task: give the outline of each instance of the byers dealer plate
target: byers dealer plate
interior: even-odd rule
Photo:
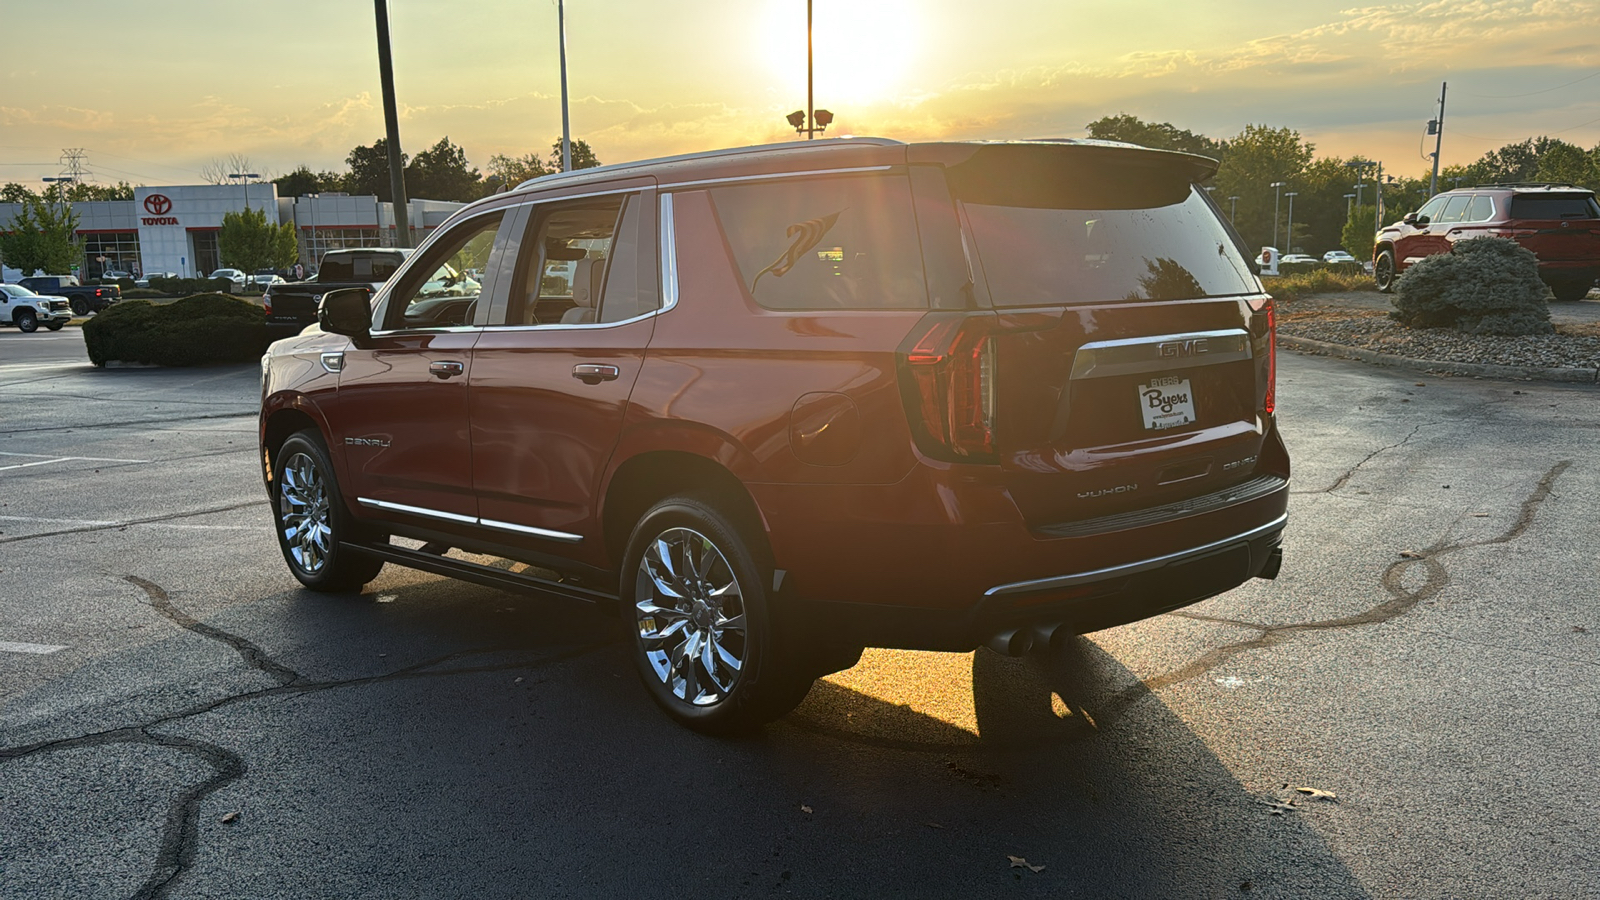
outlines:
[[[1149,384],[1139,385],[1138,389],[1140,405],[1146,429],[1159,430],[1184,425],[1196,421],[1194,401],[1189,379],[1176,377],[1154,378]]]

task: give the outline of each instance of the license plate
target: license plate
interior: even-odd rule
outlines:
[[[1138,385],[1139,401],[1145,428],[1149,430],[1161,430],[1189,424],[1196,420],[1194,398],[1189,379],[1176,377],[1153,378],[1149,384]]]

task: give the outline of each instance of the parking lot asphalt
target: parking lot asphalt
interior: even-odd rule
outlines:
[[[358,597],[301,591],[278,557],[255,458],[256,368],[99,370],[87,365],[70,331],[0,338],[0,897],[958,897],[1578,897],[1600,884],[1600,774],[1595,529],[1600,388],[1429,378],[1289,353],[1279,360],[1280,421],[1296,466],[1283,573],[1174,614],[1086,636],[1055,657],[869,651],[859,666],[821,681],[798,711],[747,740],[711,740],[674,727],[650,705],[619,645],[617,621],[590,609],[389,568]]]

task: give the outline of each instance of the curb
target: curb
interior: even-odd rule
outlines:
[[[1433,374],[1458,375],[1485,378],[1583,384],[1600,384],[1600,369],[1588,368],[1548,368],[1420,360],[1280,333],[1277,337],[1279,345],[1286,348],[1315,354],[1354,359],[1372,364],[1402,368]]]

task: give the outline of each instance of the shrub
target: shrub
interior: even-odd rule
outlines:
[[[269,341],[261,308],[246,301],[220,294],[210,293],[186,297],[173,303],[158,306],[146,300],[129,300],[109,307],[83,325],[84,340],[91,362],[100,367],[110,360],[173,366],[189,366],[253,361],[261,356]]]
[[[1302,274],[1280,276],[1266,279],[1265,286],[1277,300],[1289,302],[1304,294],[1344,292],[1376,291],[1376,287],[1372,279],[1357,265],[1354,272],[1348,271],[1348,265],[1337,267],[1332,266]]]
[[[1540,278],[1535,254],[1507,238],[1477,238],[1455,243],[1451,252],[1424,257],[1405,271],[1397,282],[1392,318],[1410,327],[1449,327],[1472,334],[1523,335],[1554,333],[1549,318],[1550,291]]]
[[[1364,267],[1358,262],[1334,263],[1315,262],[1311,263],[1280,263],[1279,270],[1280,275],[1298,275],[1319,272],[1329,272],[1345,274],[1364,274]]]
[[[192,278],[162,278],[152,277],[149,281],[150,288],[159,291],[168,296],[185,296],[206,293],[224,293],[231,289],[231,282],[226,279]]]
[[[141,299],[162,298],[168,295],[156,289],[134,287],[130,289],[126,289],[121,292],[122,300]]]

